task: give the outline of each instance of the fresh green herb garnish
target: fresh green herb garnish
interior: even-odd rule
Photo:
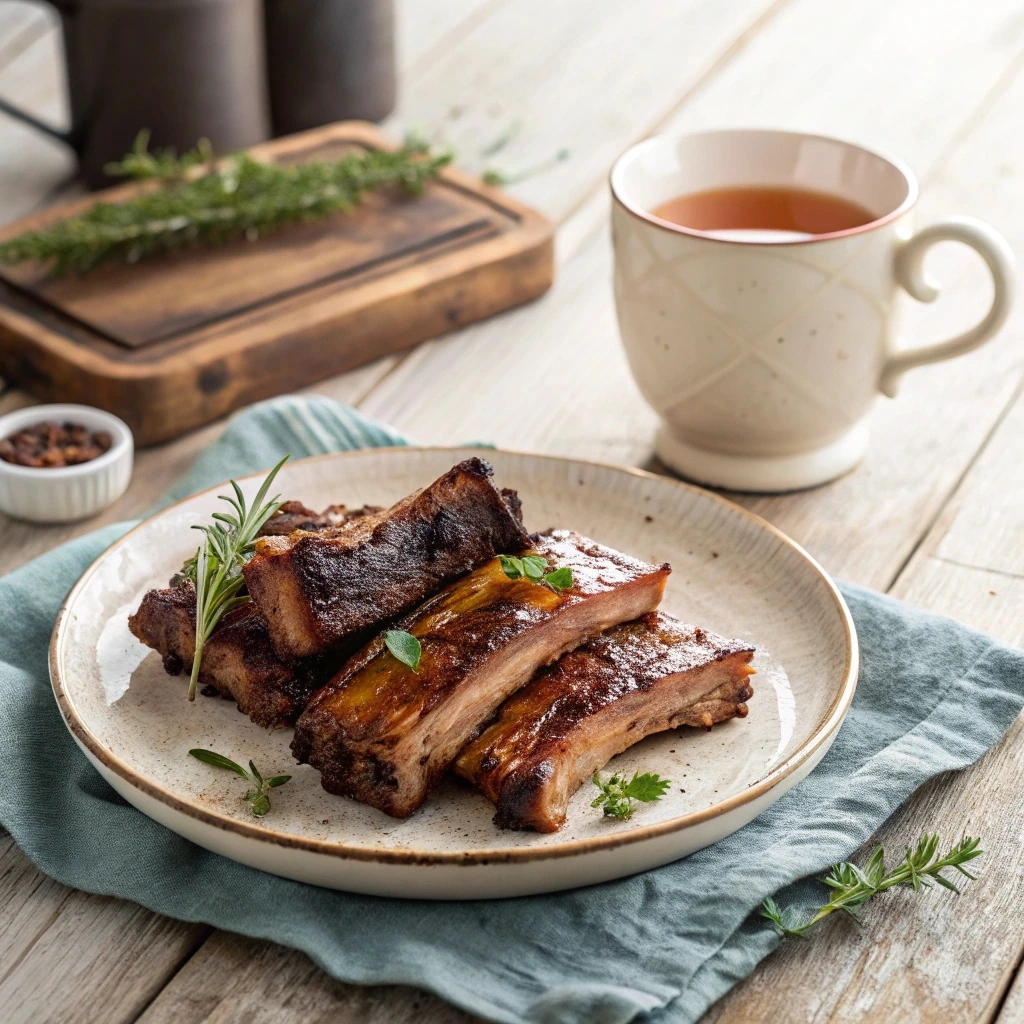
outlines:
[[[253,814],[260,817],[264,816],[271,808],[269,790],[278,787],[290,780],[291,775],[280,775],[264,780],[262,776],[250,758],[248,771],[232,760],[216,752],[200,748],[189,749],[189,754],[198,760],[214,767],[231,771],[246,780],[251,787],[242,798],[249,803]]]
[[[573,577],[571,568],[564,566],[549,573],[542,577],[542,582],[557,592],[573,587]]]
[[[506,576],[510,579],[516,579],[525,577],[538,582],[544,575],[547,569],[547,561],[540,556],[528,555],[520,557],[501,554],[498,557],[502,568]]]
[[[599,796],[592,801],[591,807],[604,806],[604,815],[627,821],[632,816],[634,809],[634,801],[653,802],[661,798],[670,786],[672,782],[654,773],[634,774],[630,781],[616,773],[606,780],[601,780],[599,772],[595,772],[592,781],[601,791]]]
[[[118,202],[97,202],[83,213],[17,236],[0,244],[0,264],[34,263],[47,265],[53,274],[84,273],[106,263],[136,263],[151,254],[172,251],[195,244],[218,245],[237,238],[252,241],[290,223],[306,222],[353,209],[367,193],[395,185],[417,195],[451,161],[451,153],[432,154],[419,143],[393,151],[359,149],[334,160],[282,165],[265,163],[243,152],[215,163],[208,142],[179,157],[171,149],[154,154],[148,151],[148,132],[140,132],[132,151],[119,163],[108,165],[108,173],[152,182],[155,186]]]
[[[544,557],[533,555],[516,556],[498,555],[503,572],[510,579],[528,578],[534,582],[544,584],[558,593],[573,586],[572,568],[562,567],[550,572],[547,571],[548,565]]]
[[[217,512],[213,514],[214,524],[192,527],[205,533],[205,540],[195,555],[184,564],[179,575],[194,582],[196,594],[196,626],[195,651],[187,696],[190,701],[195,700],[196,686],[205,643],[225,613],[249,601],[249,595],[240,593],[245,584],[242,568],[252,555],[257,534],[264,524],[281,506],[280,497],[266,500],[267,493],[276,475],[289,456],[285,455],[268,474],[256,495],[250,508],[238,483],[230,481],[235,496],[219,495],[233,508],[231,513]]]
[[[409,632],[398,630],[390,630],[385,633],[385,643],[388,649],[396,659],[410,668],[414,673],[418,672],[422,653],[422,647],[420,641]]]
[[[976,877],[961,865],[984,854],[979,847],[980,839],[966,836],[943,856],[938,856],[939,835],[926,833],[919,841],[915,849],[908,849],[904,860],[892,870],[886,871],[883,849],[880,845],[863,870],[850,862],[835,864],[821,881],[833,890],[829,901],[805,921],[793,907],[782,911],[772,898],[764,899],[760,915],[770,920],[783,935],[802,937],[814,925],[836,911],[843,911],[859,922],[857,908],[877,894],[895,886],[908,886],[916,892],[935,883],[958,894],[958,887],[940,872],[951,867],[970,880]]]

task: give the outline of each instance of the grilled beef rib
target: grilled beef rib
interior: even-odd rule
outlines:
[[[509,579],[497,557],[434,597],[395,626],[416,636],[422,647],[421,663],[415,672],[390,654],[381,635],[353,657],[335,678],[314,695],[297,722],[292,749],[297,759],[320,770],[324,789],[368,803],[398,818],[416,810],[459,752],[509,695],[530,680],[535,671],[604,630],[657,608],[671,567],[649,565],[597,544],[570,531],[557,531],[534,538],[532,551],[546,558],[551,567],[570,567],[574,586],[561,592],[525,578]]]
[[[614,628],[568,654],[505,702],[496,721],[462,751],[455,763],[455,772],[474,783],[497,807],[495,822],[499,827],[554,832],[564,823],[570,796],[612,757],[650,734],[683,725],[708,727],[732,717],[745,717],[752,690],[748,681],[753,648],[741,641],[727,640],[701,628],[686,625],[663,613],[655,613]]]
[[[338,644],[348,636],[400,614],[500,552],[518,551],[527,545],[518,498],[513,491],[501,491],[493,484],[491,467],[480,458],[472,458],[458,464],[433,483],[386,509],[333,529],[260,539],[254,558],[244,568],[249,593],[267,622],[275,648],[284,659],[320,653]]]
[[[260,726],[275,727],[292,724],[313,691],[330,678],[343,661],[344,651],[287,662],[277,656],[265,621],[251,603],[229,612],[206,641],[198,682],[237,702],[239,708]],[[186,580],[166,589],[154,589],[145,594],[137,612],[129,617],[129,629],[139,640],[161,654],[166,672],[175,676],[183,670],[191,672],[195,648],[196,593],[192,583]],[[262,528],[260,536],[274,536],[300,528],[307,530],[326,529],[378,511],[375,507],[351,509],[335,504],[319,514],[296,501],[288,501]]]

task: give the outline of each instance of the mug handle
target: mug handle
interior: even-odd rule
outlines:
[[[888,397],[895,397],[900,377],[909,369],[958,356],[981,346],[997,332],[1007,318],[1013,299],[1015,263],[1012,251],[1003,237],[987,224],[969,217],[952,217],[930,225],[914,235],[901,246],[895,256],[895,279],[915,300],[932,303],[940,293],[939,285],[924,272],[923,265],[925,254],[937,242],[949,240],[960,242],[975,250],[987,264],[993,281],[994,293],[989,311],[974,327],[946,341],[900,351],[889,356],[883,366],[879,382],[879,390]]]
[[[75,139],[72,132],[62,130],[43,121],[31,114],[19,108],[0,98],[0,112],[22,122],[38,131],[70,146],[75,148]],[[46,0],[46,2],[64,16],[70,16],[77,13],[78,5],[78,0]]]

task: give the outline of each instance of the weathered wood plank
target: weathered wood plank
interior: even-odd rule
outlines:
[[[503,445],[646,465],[650,461],[655,419],[632,383],[617,336],[610,288],[594,284],[609,280],[611,260],[604,230],[585,230],[604,216],[601,200],[593,200],[565,226],[583,243],[574,251],[561,245],[560,287],[538,305],[419,348],[371,393],[362,408],[434,444],[479,437]],[[966,359],[909,374],[897,401],[880,403],[872,448],[863,466],[846,478],[816,492],[741,500],[807,545],[834,572],[874,586],[887,587],[1011,396],[1021,368],[1018,319],[992,345]],[[1013,128],[1024,88],[1020,79],[999,99],[1008,67],[991,68],[999,52],[1011,65],[1017,58],[999,42],[995,51],[956,58],[930,70],[928,44],[910,54],[900,32],[904,11],[880,2],[874,10],[875,35],[868,46],[841,17],[831,41],[853,55],[850,62],[903,63],[932,80],[928,88],[943,92],[948,77],[958,79],[957,96],[948,100],[975,129],[940,174],[938,162],[961,135],[957,120],[950,118],[939,134],[917,142],[917,164],[930,177],[922,204],[922,219],[966,210],[996,222],[1022,247],[1024,238],[1013,211],[1018,187],[1006,171],[1024,158],[1024,147]],[[814,67],[780,74],[771,52],[761,52],[757,38],[690,102],[716,114],[741,104],[753,78],[761,80],[754,115],[767,121],[772,105],[792,98],[791,119],[814,114],[835,82],[848,133],[871,140],[875,108],[885,106],[890,123],[917,117],[916,95],[893,94],[892,85],[863,75],[816,81]],[[908,336],[915,339],[944,335],[979,316],[987,299],[985,276],[965,253],[950,247],[936,251],[933,262],[947,290],[934,306],[909,310]],[[531,404],[520,394],[510,401],[507,380],[524,371],[543,378],[542,401]],[[798,35],[825,31],[818,21],[820,5],[793,5],[783,13],[791,20],[806,6],[806,24]],[[430,380],[444,380],[446,401],[438,402]],[[689,128],[687,103],[672,125]],[[731,78],[730,94],[717,95],[719,78]],[[893,53],[883,60],[877,39],[889,40]],[[999,98],[980,123],[977,109]],[[1024,42],[1024,25],[1018,25],[1016,44]],[[757,57],[756,73],[741,68]],[[801,91],[789,79],[804,76]],[[1003,22],[998,10],[989,31]],[[774,32],[782,15],[763,30]]]
[[[569,151],[569,159],[512,187],[513,194],[558,220],[579,203],[624,147],[663,118],[757,19],[777,6],[777,0],[648,0],[641,10],[614,0],[551,3],[546,0],[516,0],[501,7],[460,39],[403,96],[393,121],[405,126],[419,126],[453,147],[461,166],[477,170],[493,165],[513,174],[550,162],[562,149]],[[500,152],[489,154],[483,151],[509,131],[518,133]]]
[[[797,1019],[842,1022],[989,1022],[998,1011],[1002,997],[1024,955],[1024,939],[1017,910],[1024,896],[1024,824],[1019,813],[1020,780],[1024,772],[1024,716],[992,751],[967,771],[936,780],[913,797],[879,833],[877,840],[898,850],[925,831],[938,831],[951,840],[965,832],[982,836],[986,855],[980,863],[981,878],[955,900],[933,892],[922,898],[901,892],[869,915],[869,927],[862,932],[831,923],[811,943],[787,943],[756,974],[722,1001],[708,1018],[718,1024],[733,1024],[799,1012]],[[1013,645],[1024,646],[1024,574],[1020,573],[1021,503],[1024,493],[1020,470],[1024,398],[1020,394],[892,589],[894,595],[988,632]],[[1018,978],[998,1018],[1002,1023],[1024,1019],[1023,982]],[[815,968],[829,964],[829,984],[822,984]]]
[[[38,872],[5,834],[0,842],[0,1002],[4,1024],[21,1024],[71,1020],[101,1024],[118,1020],[132,1020],[157,993],[185,956],[200,943],[210,929],[159,917],[135,905],[115,899],[91,896],[67,889]]]
[[[478,1019],[458,1010],[434,996],[408,988],[391,986],[361,987],[336,983],[305,956],[269,943],[258,942],[219,931],[211,937],[138,1019],[138,1024],[279,1024],[286,1022],[352,1021],[361,1024],[418,1024],[424,1020],[436,1024],[467,1024]]]
[[[1024,480],[1020,474],[1024,461],[1024,404],[1018,399],[999,428],[992,444],[987,447],[970,479],[971,500],[961,504],[953,521],[935,550],[935,556],[945,561],[1024,577]]]
[[[1004,1002],[996,1018],[998,1024],[1021,1024],[1024,1020],[1024,972],[1019,970],[1007,994]]]
[[[491,15],[509,0],[447,0],[443,3],[431,3],[420,0],[400,0],[396,5],[396,41],[398,64],[407,75],[415,73],[417,69],[436,60],[438,55],[452,48],[458,40]]]

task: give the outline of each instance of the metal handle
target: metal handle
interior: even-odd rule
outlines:
[[[71,132],[62,130],[41,120],[29,113],[0,98],[0,111],[15,119],[20,121],[42,133],[73,147],[74,141]],[[74,15],[78,9],[78,0],[41,0],[65,16]]]

